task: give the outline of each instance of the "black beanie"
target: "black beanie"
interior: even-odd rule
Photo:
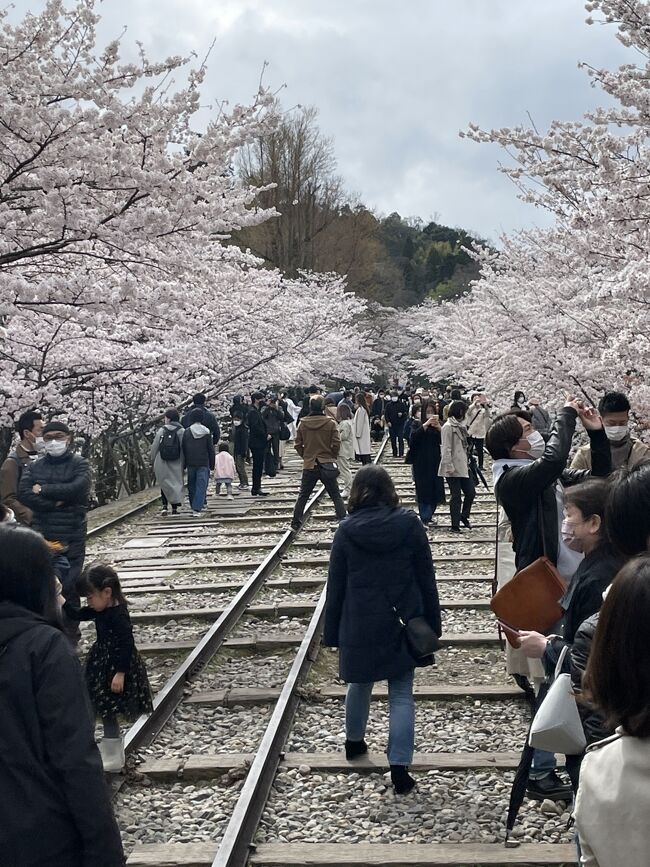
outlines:
[[[68,426],[64,423],[60,421],[51,421],[46,424],[43,429],[42,436],[50,432],[62,432],[65,434],[69,435],[71,432]]]

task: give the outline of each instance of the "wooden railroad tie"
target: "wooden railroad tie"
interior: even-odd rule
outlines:
[[[257,845],[248,860],[249,867],[510,867],[515,864],[524,867],[572,867],[577,864],[576,847],[572,844],[525,843],[515,848],[505,848],[503,844],[463,843],[444,844],[440,843],[413,844],[393,842],[389,844],[373,843],[268,843]],[[128,867],[211,867],[218,848],[217,843],[195,843],[191,844],[137,844],[127,862]]]

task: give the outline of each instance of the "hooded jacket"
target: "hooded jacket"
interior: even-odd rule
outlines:
[[[190,420],[191,414],[196,410],[200,410],[202,415],[200,423],[207,427],[212,436],[213,443],[218,443],[220,439],[220,428],[216,416],[203,405],[199,406],[192,405],[186,411],[181,420],[183,428],[188,429],[190,426]]]
[[[99,754],[94,739],[94,730],[80,665],[62,632],[31,611],[7,602],[0,602],[0,703],[2,723],[0,742],[0,862],[6,867],[117,867],[125,863],[119,833],[112,811]]]
[[[19,486],[19,500],[33,511],[32,527],[50,541],[60,541],[68,546],[68,558],[82,557],[85,547],[88,500],[90,488],[90,467],[87,460],[68,449],[62,456],[46,455],[24,467]],[[37,483],[42,487],[38,495],[32,489]]]
[[[214,470],[215,460],[215,451],[209,429],[205,425],[198,423],[194,423],[184,432],[182,446],[185,466],[188,468],[207,467]]]
[[[405,620],[423,615],[437,635],[441,636],[441,616],[431,552],[425,530],[413,511],[385,506],[359,508],[341,523],[334,536],[329,565],[323,644],[339,648],[340,677],[347,682],[364,683],[394,678],[414,669],[415,663],[407,648],[398,616]]]
[[[303,459],[303,469],[313,469],[318,461],[325,463],[335,462],[339,454],[341,441],[337,424],[332,418],[319,413],[305,416],[298,427],[295,443],[296,450]]]

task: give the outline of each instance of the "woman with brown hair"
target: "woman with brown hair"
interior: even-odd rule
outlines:
[[[589,747],[582,765],[576,808],[576,821],[582,853],[581,864],[585,867],[647,867],[650,848],[650,826],[647,820],[650,813],[650,643],[647,638],[650,619],[650,554],[646,553],[630,561],[617,575],[602,606],[585,678],[585,689],[589,698],[603,713],[609,725],[617,730],[615,735]]]
[[[422,524],[413,511],[399,507],[399,500],[390,476],[382,467],[371,465],[360,469],[354,479],[348,503],[349,517],[342,522],[334,537],[330,558],[323,644],[339,648],[340,677],[348,683],[346,702],[346,758],[352,759],[367,752],[365,733],[374,681],[388,680],[389,697],[389,735],[387,752],[392,781],[397,793],[406,794],[416,784],[408,772],[414,749],[414,724],[413,677],[416,661],[409,651],[403,624],[416,617],[423,617],[437,636],[441,635],[441,617],[430,547]]]

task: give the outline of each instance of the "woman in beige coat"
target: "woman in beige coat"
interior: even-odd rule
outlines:
[[[450,503],[451,531],[460,534],[460,523],[471,529],[469,519],[472,505],[475,495],[475,484],[469,473],[467,432],[463,423],[467,408],[463,400],[455,400],[449,405],[448,418],[441,431],[441,459],[438,475],[445,478],[451,492]],[[461,506],[461,491],[463,495]]]
[[[358,393],[355,400],[357,408],[354,415],[353,426],[355,441],[355,453],[362,464],[366,464],[371,463],[371,450],[370,427],[369,415],[364,394]]]
[[[347,497],[350,492],[352,483],[351,464],[355,456],[355,442],[351,410],[346,403],[340,402],[337,408],[337,417],[339,433],[341,445],[337,461],[340,473],[340,477],[339,481],[342,486],[342,496]]]

